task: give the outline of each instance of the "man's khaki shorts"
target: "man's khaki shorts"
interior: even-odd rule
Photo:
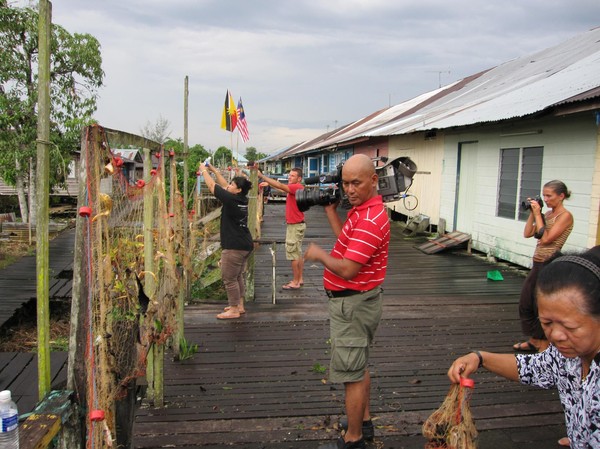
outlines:
[[[329,306],[331,349],[331,355],[329,380],[334,383],[357,382],[362,380],[368,364],[369,354],[369,348],[382,315],[383,294],[381,287],[369,291],[346,297],[334,298],[329,299]]]
[[[297,223],[295,224],[287,224],[286,229],[286,238],[285,242],[286,252],[286,260],[295,260],[303,258],[302,249],[302,243],[304,236],[306,227],[306,223]]]

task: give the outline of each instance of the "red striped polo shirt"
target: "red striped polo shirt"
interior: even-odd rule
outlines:
[[[390,224],[381,196],[377,195],[361,205],[351,209],[331,253],[333,257],[340,259],[346,258],[356,262],[362,264],[360,271],[352,280],[346,280],[338,276],[325,267],[324,274],[324,287],[328,290],[350,290],[368,291],[382,284],[386,274],[390,233]]]

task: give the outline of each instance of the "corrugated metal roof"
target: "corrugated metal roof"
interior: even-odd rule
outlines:
[[[600,26],[555,46],[532,54],[512,60],[491,69],[468,77],[453,84],[421,95],[413,99],[377,112],[338,129],[292,147],[280,155],[279,158],[321,149],[332,148],[362,137],[397,135],[433,129],[441,129],[487,122],[494,122],[534,114],[565,102],[581,101],[598,96],[600,87]]]
[[[112,153],[115,155],[132,162],[143,162],[143,159],[140,153],[139,149],[111,149]]]
[[[583,93],[576,95],[556,104],[559,105],[581,101],[596,99],[600,98],[600,86],[599,86]]]
[[[435,128],[440,129],[486,122],[492,122],[534,114],[572,97],[600,86],[600,28],[596,28],[554,47],[510,61],[488,71],[465,85],[460,90],[454,91],[421,109],[412,117],[372,129],[365,134],[371,136],[391,135]]]

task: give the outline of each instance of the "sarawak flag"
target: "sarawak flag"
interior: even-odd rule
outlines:
[[[221,128],[226,130],[232,132],[234,131],[237,125],[237,110],[234,102],[232,96],[228,90],[226,95],[221,121]]]
[[[243,141],[246,142],[249,140],[249,133],[246,121],[241,96],[238,103],[237,112],[237,127]]]

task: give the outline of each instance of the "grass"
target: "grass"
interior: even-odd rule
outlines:
[[[327,367],[317,362],[312,366],[311,370],[312,372],[322,374],[326,372],[327,371]]]
[[[15,241],[3,241],[0,246],[0,269],[4,269],[14,263],[22,257],[28,255],[33,255],[35,250],[35,246],[31,246],[26,243]]]
[[[186,360],[192,358],[194,354],[198,351],[198,344],[194,344],[187,341],[186,337],[181,337],[179,344],[179,354],[177,360],[181,361]]]

